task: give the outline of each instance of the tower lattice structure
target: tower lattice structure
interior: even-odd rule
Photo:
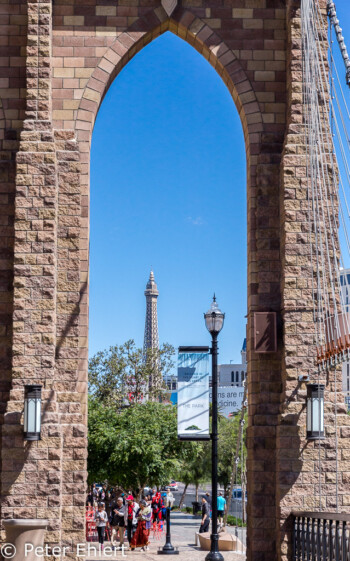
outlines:
[[[145,321],[144,344],[144,356],[146,356],[149,349],[158,349],[159,347],[158,325],[157,308],[157,300],[159,294],[153,271],[151,271],[146,287],[145,293],[146,299],[146,317]]]

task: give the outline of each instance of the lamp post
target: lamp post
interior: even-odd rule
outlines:
[[[162,549],[159,549],[157,553],[160,554],[179,554],[179,551],[174,548],[174,547],[171,543],[170,522],[170,518],[171,506],[168,504],[166,508],[166,542]]]
[[[212,358],[212,429],[211,433],[212,445],[212,522],[211,545],[211,549],[206,557],[206,561],[223,561],[223,557],[219,550],[219,538],[217,529],[217,496],[218,476],[217,478],[218,464],[217,452],[218,444],[218,408],[217,397],[218,387],[217,374],[218,376],[217,367],[218,347],[217,343],[218,335],[223,326],[225,314],[220,311],[214,293],[213,301],[209,310],[204,315],[206,326],[212,337],[212,346],[211,350]]]

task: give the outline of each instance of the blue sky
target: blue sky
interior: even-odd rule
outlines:
[[[203,314],[208,308],[215,290],[220,307],[226,314],[225,326],[220,337],[220,362],[238,360],[245,331],[246,297],[246,171],[244,143],[240,120],[233,101],[225,85],[210,64],[189,45],[171,33],[166,33],[146,47],[125,67],[112,84],[101,106],[93,132],[91,164],[90,314],[90,356],[99,350],[133,337],[140,347],[143,343],[145,308],[144,289],[152,266],[159,289],[158,309],[160,342],[168,342],[174,345],[208,344],[210,339],[204,325]]]
[[[339,168],[347,200],[347,206],[342,192],[342,188],[339,189],[341,203],[344,209],[344,217],[348,236],[350,233],[350,218],[347,207],[349,204],[349,184],[336,133],[334,138]],[[343,33],[348,51],[350,53],[350,16],[349,3],[344,0],[336,0],[336,6],[337,14],[340,25],[343,29]],[[338,44],[335,35],[333,31],[333,52],[336,65],[344,96],[348,109],[350,106],[350,89],[345,83],[345,68]],[[334,81],[337,95],[343,115],[343,124],[347,129],[348,138],[350,134],[350,121],[348,118],[348,111],[344,105],[343,98],[337,80],[336,74],[333,69]],[[350,147],[347,139],[342,128],[342,122],[337,105],[336,99],[334,99],[336,117],[341,134],[344,147],[344,153],[349,165]],[[340,239],[342,250],[344,266],[350,268],[350,255],[347,247],[346,238],[343,227],[340,221]],[[336,125],[333,123],[334,132],[336,132]]]
[[[90,355],[111,345],[133,338],[140,347],[143,343],[145,304],[144,289],[152,266],[159,289],[158,309],[160,342],[168,342],[174,345],[209,344],[210,339],[204,325],[203,314],[208,308],[215,290],[219,305],[226,314],[225,325],[219,340],[219,362],[238,361],[245,332],[246,294],[246,164],[242,129],[236,108],[226,87],[209,63],[185,42],[168,32],[155,40],[130,61],[112,84],[101,106],[93,132],[91,162],[90,314],[89,349]],[[346,0],[337,0],[337,10],[345,37],[350,46],[350,16]]]

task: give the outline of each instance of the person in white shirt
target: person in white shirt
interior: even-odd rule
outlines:
[[[95,519],[99,542],[101,549],[102,551],[104,547],[104,542],[106,526],[108,519],[107,513],[106,512],[104,503],[100,503],[99,502],[98,509],[95,513]]]
[[[170,508],[171,509],[173,505],[174,501],[175,500],[170,488],[167,489],[166,500],[166,506]]]

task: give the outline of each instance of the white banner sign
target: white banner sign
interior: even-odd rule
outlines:
[[[219,413],[227,418],[231,417],[235,414],[241,409],[244,393],[244,387],[233,387],[226,386],[218,388],[218,407]],[[210,387],[210,403],[212,400],[212,391]]]
[[[208,349],[204,352],[197,351],[187,347],[185,353],[180,346],[178,358],[178,435],[179,439],[194,440],[209,439],[209,356]]]

